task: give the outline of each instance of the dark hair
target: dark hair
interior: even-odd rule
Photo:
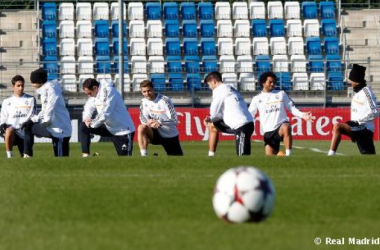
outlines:
[[[24,79],[21,75],[17,75],[13,77],[11,81],[12,85],[14,86],[16,82],[21,81],[24,85],[25,81]]]
[[[153,87],[153,83],[149,80],[145,80],[140,83],[140,88],[147,87],[155,88]]]
[[[99,87],[100,84],[99,83],[96,79],[92,78],[89,78],[87,79],[83,82],[82,87],[84,89],[86,88],[90,90],[93,90],[94,85],[95,86]]]
[[[222,77],[220,73],[216,71],[210,73],[205,77],[204,82],[206,85],[209,81],[214,80],[218,82],[222,82]]]
[[[267,80],[268,77],[272,77],[276,83],[277,77],[273,72],[269,71],[267,72],[265,72],[260,75],[259,79],[259,83],[262,87],[263,85]]]

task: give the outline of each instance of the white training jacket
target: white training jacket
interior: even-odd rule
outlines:
[[[370,129],[373,133],[375,128],[374,123],[374,119],[378,117],[379,113],[375,95],[370,88],[366,86],[356,93],[355,93],[351,102],[351,121],[356,121],[360,124],[358,125],[365,126],[369,131]]]
[[[135,131],[135,127],[126,106],[123,101],[119,92],[114,88],[112,83],[102,79],[100,82],[99,89],[96,97],[89,97],[89,98],[84,107],[82,118],[84,120],[91,119],[96,109],[97,115],[92,121],[90,127],[97,128],[104,124],[111,134],[118,136],[126,135],[131,133]]]
[[[212,97],[212,101],[210,107],[210,117],[212,122],[223,120],[226,125],[233,129],[237,129],[248,123],[253,121],[253,119],[249,112],[248,113],[247,105],[237,90],[230,86],[225,84],[219,84],[213,91]]]
[[[31,119],[32,115],[36,115],[37,109],[36,101],[35,97],[24,93],[21,97],[16,96],[14,95],[10,97],[5,99],[2,103],[1,115],[0,120],[0,124],[4,123],[14,128],[16,133],[19,137],[24,138],[24,130],[21,130],[21,125],[27,121]]]
[[[249,111],[254,118],[258,110],[261,127],[264,133],[268,132],[273,131],[279,127],[283,122],[289,121],[287,116],[286,109],[291,112],[294,116],[301,117],[305,114],[296,108],[293,102],[287,94],[287,93],[281,90],[274,90],[270,92],[266,92],[262,91],[260,93],[253,97],[249,107]]]
[[[41,99],[41,110],[37,115],[32,117],[32,121],[35,122],[46,123],[47,129],[53,136],[57,138],[70,137],[72,133],[72,129],[70,117],[63,98],[61,86],[57,80],[52,80],[47,82],[40,87],[36,92],[40,95]]]
[[[140,112],[140,120],[142,124],[146,124],[150,118],[158,121],[161,125],[157,130],[160,135],[165,138],[171,138],[179,135],[177,127],[178,119],[174,106],[171,101],[168,97],[160,94],[157,94],[155,99],[151,101],[145,98],[141,99]]]

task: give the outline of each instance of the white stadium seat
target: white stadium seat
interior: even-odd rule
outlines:
[[[60,3],[58,9],[58,20],[74,20],[74,4],[72,3]]]
[[[74,56],[62,56],[60,60],[60,69],[62,74],[74,74],[76,73],[76,69],[75,58]]]
[[[253,72],[253,60],[251,55],[242,55],[237,57],[237,72]]]
[[[118,20],[119,18],[119,6],[118,2],[113,2],[111,3],[110,12],[111,16],[111,20]],[[126,20],[126,16],[127,12],[125,3],[123,3],[123,20]]]
[[[132,56],[131,59],[132,69],[132,73],[142,73],[146,74],[147,72],[147,61],[145,56]]]
[[[76,30],[77,38],[92,38],[92,25],[91,21],[85,20],[81,20],[76,22]]]
[[[236,89],[237,89],[237,77],[236,73],[223,73],[222,76],[222,82],[227,85],[231,86]]]
[[[233,55],[233,42],[232,38],[218,38],[217,45],[218,43],[218,55]]]
[[[157,55],[163,55],[163,42],[161,38],[148,38],[147,43],[147,47],[148,55],[152,56]]]
[[[240,73],[239,78],[239,86],[240,86],[239,90],[242,91],[255,91],[256,89],[255,82],[255,78],[254,73],[250,72],[251,73]]]
[[[268,19],[283,19],[283,9],[282,2],[280,1],[268,1],[267,7],[268,13]]]
[[[230,20],[218,20],[217,23],[217,36],[220,37],[233,37],[233,30],[232,21]]]
[[[136,92],[140,92],[140,83],[143,81],[148,79],[148,75],[146,74],[133,74],[132,77],[132,81],[133,91]]]
[[[240,55],[251,55],[251,43],[250,38],[236,38],[235,41],[235,55],[239,56]]]
[[[93,74],[94,71],[93,58],[92,56],[80,56],[78,59],[78,72],[80,75],[83,74]]]
[[[163,56],[150,56],[148,60],[149,62],[149,73],[165,73],[165,61]]]
[[[79,38],[77,41],[77,55],[80,56],[92,56],[93,54],[93,46],[92,39],[88,38]]]
[[[326,85],[326,78],[324,73],[311,73],[310,76],[310,89],[313,90],[324,90]]]
[[[269,45],[268,38],[264,37],[254,37],[253,40],[252,45],[253,43],[253,54],[256,55],[269,55]]]
[[[293,73],[292,78],[293,86],[293,90],[309,90],[309,86],[308,77],[307,73]]]
[[[250,19],[266,19],[266,10],[264,2],[259,2],[251,1],[249,4],[250,15]]]
[[[302,37],[302,25],[301,20],[287,20],[286,24],[287,34],[288,37]]]
[[[250,37],[250,25],[248,20],[236,20],[234,24],[234,37]]]
[[[289,37],[288,42],[288,54],[291,55],[303,55],[304,53],[304,42],[302,37]]]
[[[104,2],[95,2],[93,6],[93,20],[109,20],[109,7],[108,3]]]
[[[148,20],[147,23],[147,36],[148,38],[153,37],[157,37],[161,38],[162,36],[162,24],[161,20]]]
[[[128,5],[128,19],[131,20],[144,20],[144,8],[142,3],[140,2],[130,2]]]
[[[291,71],[294,72],[306,72],[306,59],[305,55],[292,55],[291,58]]]
[[[300,5],[298,1],[286,1],[284,5],[285,13],[285,18],[288,19],[300,19]]]
[[[283,37],[272,37],[270,40],[271,54],[274,55],[283,55],[287,54],[286,43],[285,38]]]
[[[97,74],[96,79],[99,83],[101,80],[105,80],[112,81],[112,77],[111,74]]]
[[[235,59],[233,55],[221,55],[219,61],[220,61],[220,65],[219,70],[221,73],[234,73],[235,71]]]
[[[129,22],[129,36],[132,38],[144,38],[145,36],[145,28],[144,21],[140,20],[133,20]]]
[[[146,54],[146,48],[145,39],[143,38],[131,38],[130,43],[130,55],[135,56],[145,56]]]
[[[59,25],[59,37],[60,39],[67,38],[74,38],[74,21],[68,20],[63,20],[65,21],[61,21]]]
[[[124,92],[131,92],[131,80],[129,74],[124,74],[124,78],[123,80],[124,84],[123,89],[124,87]],[[115,74],[115,82],[114,80],[115,86],[118,90],[119,89],[120,79],[119,74]]]
[[[73,74],[64,74],[66,75],[62,75],[61,82],[62,87],[64,91],[75,92],[77,92],[76,76]]]
[[[288,56],[286,55],[274,55],[273,58],[273,71],[276,72],[289,72],[289,67]]]
[[[304,21],[304,36],[307,37],[319,37],[320,35],[319,29],[320,31],[319,23],[318,19],[307,19],[305,20]]]
[[[231,7],[229,2],[216,2],[215,5],[215,19],[218,20],[230,20],[231,18]]]
[[[232,17],[234,20],[241,19],[248,19],[248,9],[247,2],[234,2],[232,8]]]
[[[74,56],[75,54],[75,44],[74,39],[69,38],[65,38],[60,41],[60,56]]]
[[[92,17],[92,14],[91,3],[87,2],[82,2],[84,3],[79,2],[77,3],[76,4],[76,19],[77,21],[82,20],[87,20],[91,21]]]

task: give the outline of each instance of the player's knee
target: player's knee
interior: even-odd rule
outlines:
[[[140,124],[138,127],[138,132],[141,133],[145,132],[149,127],[147,126],[149,125],[144,124]]]
[[[340,131],[342,127],[341,123],[337,123],[333,125],[333,133],[340,132]]]
[[[208,125],[208,129],[210,133],[217,133],[218,131],[216,127],[215,127],[213,123],[209,123]]]

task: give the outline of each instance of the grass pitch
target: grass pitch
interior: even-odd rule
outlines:
[[[207,144],[203,142],[183,142],[185,157],[167,157],[159,146],[149,147],[150,157],[140,158],[137,144],[132,158],[118,158],[111,143],[92,144],[92,150],[100,153],[100,157],[80,158],[79,144],[71,144],[71,157],[63,159],[53,158],[51,144],[36,144],[33,159],[5,158],[4,144],[0,145],[0,249],[91,249],[172,250],[217,249],[326,249],[325,238],[346,238],[344,249],[359,247],[348,245],[348,237],[365,238],[380,237],[380,177],[379,156],[360,156],[355,145],[347,141],[343,141],[339,151],[343,156],[329,157],[317,150],[328,151],[329,142],[296,141],[292,157],[265,157],[262,143],[253,142],[253,155],[248,157],[236,157],[234,150],[234,142],[221,142],[216,157],[207,157]],[[276,205],[273,213],[264,223],[232,225],[219,220],[214,214],[211,201],[214,186],[218,177],[227,169],[241,165],[255,166],[263,170],[272,180],[276,189]],[[314,243],[315,237],[321,237],[323,243],[318,247]]]

